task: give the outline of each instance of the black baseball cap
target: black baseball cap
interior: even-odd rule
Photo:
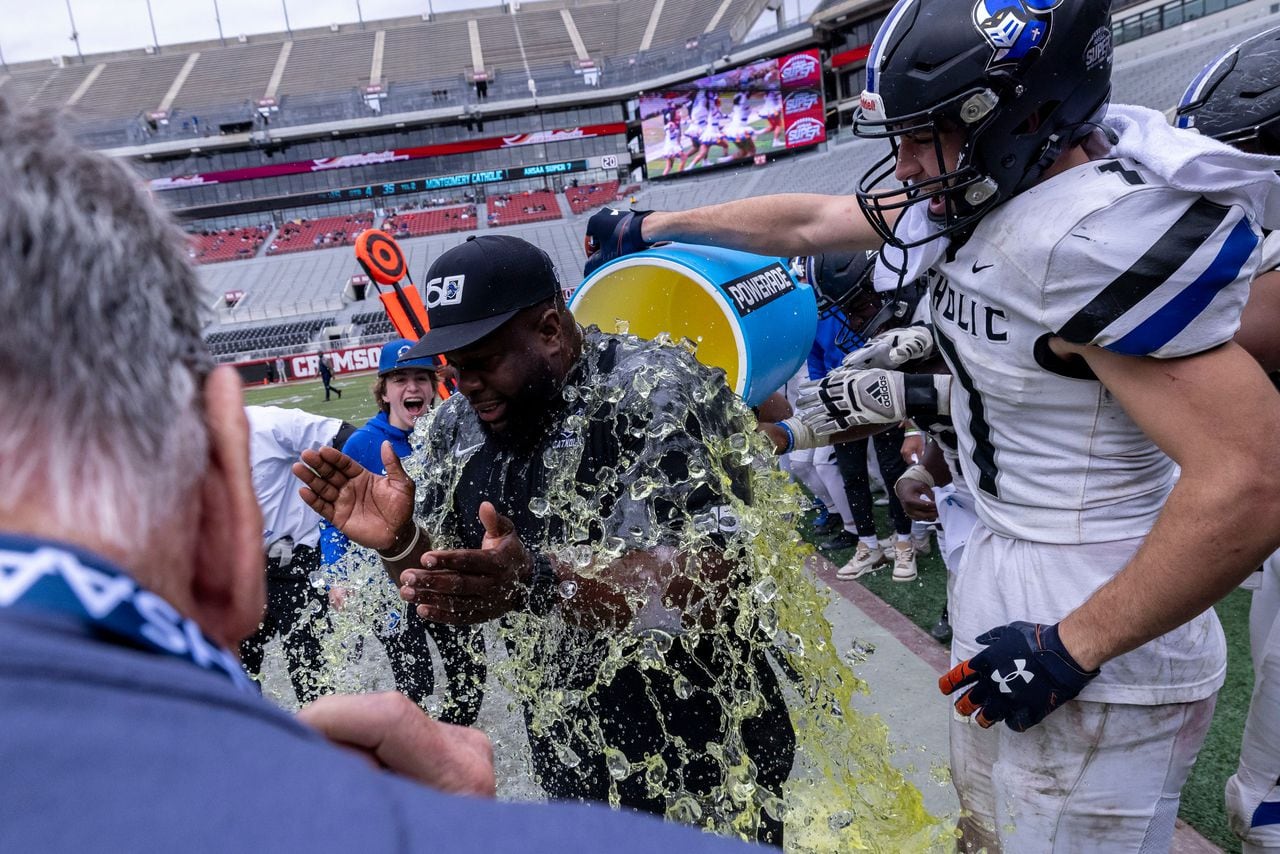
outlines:
[[[467,347],[491,333],[523,309],[555,297],[560,287],[552,261],[546,252],[525,240],[509,235],[469,236],[466,241],[439,256],[428,271],[423,293],[430,329],[400,360],[432,356]]]

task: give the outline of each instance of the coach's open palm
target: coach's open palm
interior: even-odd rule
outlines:
[[[395,544],[397,533],[410,524],[412,517],[415,489],[389,442],[384,442],[381,450],[386,476],[375,475],[344,454],[331,447],[304,451],[299,462],[292,465],[292,472],[305,484],[299,493],[306,503],[356,544],[386,552]]]

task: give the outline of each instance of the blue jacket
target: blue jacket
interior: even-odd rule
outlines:
[[[840,365],[844,356],[851,350],[842,339],[847,337],[842,317],[838,316],[838,311],[819,320],[814,342],[808,360],[808,373],[811,380],[821,379],[834,368]]]
[[[381,446],[384,441],[390,441],[397,456],[402,459],[408,457],[412,451],[408,439],[411,431],[401,429],[391,425],[385,413],[380,412],[349,437],[343,447],[343,452],[367,469],[378,475],[386,474],[381,457]],[[337,529],[325,523],[321,531],[320,544],[323,563],[328,566],[335,564],[344,556],[349,546],[349,539]]]
[[[570,852],[735,851],[740,846],[692,830],[597,806],[516,804],[444,795],[374,768],[355,754],[339,749],[267,701],[190,662],[114,643],[60,614],[0,609],[0,851],[80,854],[87,851],[182,852],[197,854],[236,851],[291,852]]]

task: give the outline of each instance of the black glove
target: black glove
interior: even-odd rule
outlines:
[[[1016,622],[989,630],[975,640],[988,648],[959,664],[939,679],[939,690],[948,695],[967,685],[973,686],[955,702],[957,712],[966,717],[977,713],[976,722],[985,729],[1002,720],[1014,731],[1022,732],[1037,724],[1050,713],[1076,696],[1100,671],[1085,672],[1076,662],[1059,639],[1058,625],[1046,626],[1024,622]]]
[[[606,207],[589,217],[584,245],[588,258],[584,268],[584,277],[589,276],[601,265],[620,256],[642,251],[652,245],[652,241],[646,241],[641,235],[642,221],[653,211],[624,211]]]

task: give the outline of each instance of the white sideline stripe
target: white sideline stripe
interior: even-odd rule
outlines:
[[[106,63],[99,63],[81,83],[71,95],[66,102],[66,106],[73,106],[81,99],[91,86],[106,68]]]
[[[193,69],[201,54],[197,51],[190,54],[169,88],[159,105],[158,110],[167,112],[175,101],[182,87]]]
[[[711,19],[704,30],[704,34],[710,33],[714,30],[728,10],[733,0],[722,0],[716,12]]]
[[[288,62],[293,46],[293,40],[282,43],[273,71],[263,95],[264,99],[275,98]]]
[[[377,84],[381,82],[385,42],[385,30],[378,30],[375,35],[375,39],[370,70],[370,84]]]
[[[657,24],[665,5],[665,0],[657,0],[649,18],[639,49],[641,51],[646,51],[649,49],[655,33]],[[731,1],[725,0],[725,4]]]
[[[589,56],[586,50],[575,22],[569,10],[566,8],[560,10],[560,14],[570,38],[576,55],[579,60],[587,60]]]
[[[485,69],[483,56],[478,29],[478,23],[473,17],[467,21],[473,69],[476,71],[481,71]]]

